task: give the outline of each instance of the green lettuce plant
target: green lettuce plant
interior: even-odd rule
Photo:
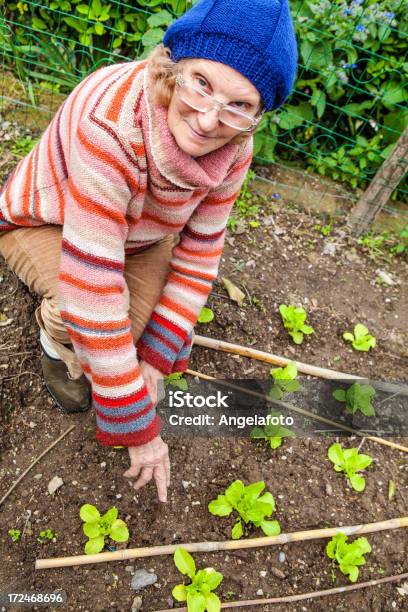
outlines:
[[[125,522],[118,518],[118,511],[116,507],[110,508],[102,517],[96,507],[90,504],[84,504],[80,510],[80,518],[84,521],[83,528],[84,533],[89,539],[85,546],[85,554],[96,554],[103,550],[105,543],[105,538],[109,537],[116,542],[126,542],[129,538],[129,533]]]
[[[50,541],[55,537],[58,535],[52,531],[54,530],[48,528],[45,530],[40,531],[39,535],[36,539],[40,544],[44,544]]]
[[[174,562],[177,568],[183,575],[187,575],[192,581],[189,585],[179,584],[174,587],[172,591],[172,595],[176,601],[186,601],[188,612],[219,612],[221,608],[221,603],[219,597],[213,592],[223,580],[223,575],[212,568],[201,569],[197,571],[195,562],[192,556],[183,548],[179,546],[174,553]]]
[[[297,307],[293,305],[288,305],[280,304],[279,309],[285,329],[287,329],[295,344],[301,344],[304,339],[304,335],[308,335],[314,333],[314,329],[310,326],[306,324],[307,313],[303,307]]]
[[[240,539],[244,533],[244,525],[251,523],[260,528],[268,537],[280,534],[280,526],[277,520],[266,520],[266,518],[271,516],[275,508],[275,503],[272,494],[268,492],[259,497],[266,484],[262,481],[245,486],[241,480],[235,480],[226,490],[224,494],[218,495],[217,499],[211,501],[208,505],[208,509],[213,515],[222,517],[228,516],[235,510],[238,514],[231,535],[232,539]]]
[[[200,323],[207,323],[211,322],[214,318],[214,315],[213,310],[207,307],[203,307],[200,312],[197,320],[199,324]]]
[[[289,429],[279,424],[272,424],[272,422],[262,427],[254,427],[251,431],[251,437],[257,439],[262,439],[268,442],[270,446],[270,448],[275,449],[281,446],[284,437],[295,437],[295,433]],[[280,420],[281,414],[279,411],[272,411],[270,416]]]
[[[8,532],[13,542],[17,542],[20,540],[21,536],[21,530],[17,529],[9,529]]]
[[[327,556],[337,562],[342,573],[348,576],[351,582],[356,582],[359,574],[359,566],[364,565],[366,562],[364,555],[371,552],[371,547],[368,541],[365,537],[361,537],[355,540],[351,543],[347,543],[348,537],[344,533],[340,532],[331,538],[331,541],[327,544],[326,551]]]
[[[354,328],[354,334],[350,332],[346,332],[343,334],[343,338],[348,341],[352,341],[352,345],[355,350],[367,352],[368,351],[376,346],[376,339],[374,336],[370,335],[368,329],[364,325],[360,324],[356,324]]]
[[[346,414],[354,414],[359,410],[366,416],[375,416],[375,410],[371,400],[375,397],[376,393],[375,389],[370,384],[363,384],[355,383],[346,390],[342,389],[336,389],[333,393],[333,397],[337,400],[346,404]]]
[[[270,373],[274,381],[274,383],[270,390],[269,395],[274,399],[280,400],[284,397],[285,393],[294,392],[298,391],[301,387],[300,383],[296,380],[298,373],[296,363],[291,361],[284,367],[271,369]]]
[[[372,459],[369,455],[361,454],[359,453],[357,448],[345,449],[338,443],[333,443],[328,450],[328,456],[330,460],[334,465],[335,472],[344,472],[354,490],[361,493],[365,488],[365,479],[357,473],[359,472],[367,467],[372,463]]]

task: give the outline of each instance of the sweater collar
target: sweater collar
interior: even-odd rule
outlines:
[[[167,114],[167,109],[154,101],[148,85],[149,81],[148,63],[144,71],[144,94],[142,102],[142,125],[145,136],[144,140],[147,153],[148,163],[153,162],[162,175],[171,183],[186,189],[195,189],[199,188],[214,189],[222,184],[240,149],[240,145],[228,143],[216,150],[196,158],[184,152],[178,145],[168,127]]]

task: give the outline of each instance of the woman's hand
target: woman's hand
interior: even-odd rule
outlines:
[[[147,362],[142,359],[139,364],[142,374],[145,383],[149,394],[152,401],[155,406],[158,400],[163,399],[163,397],[158,397],[158,384],[161,385],[161,395],[163,394],[164,388],[163,377],[163,373],[158,370],[153,366]]]
[[[151,441],[143,445],[135,447],[128,447],[131,466],[123,475],[126,478],[137,481],[133,483],[134,490],[138,490],[150,481],[154,477],[156,485],[159,501],[163,502],[167,502],[167,489],[170,484],[170,463],[168,451],[168,446],[159,435]]]

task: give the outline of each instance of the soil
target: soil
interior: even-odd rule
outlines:
[[[128,466],[126,450],[103,448],[95,442],[93,413],[65,416],[56,409],[43,384],[39,359],[38,332],[33,313],[38,302],[0,260],[1,312],[13,321],[0,329],[1,464],[0,469],[0,497],[38,454],[71,425],[76,428],[35,466],[2,505],[0,591],[65,589],[67,601],[61,610],[130,611],[134,596],[141,595],[143,612],[180,606],[171,599],[172,586],[182,581],[170,556],[38,571],[33,570],[36,558],[82,554],[85,541],[78,512],[81,504],[92,503],[103,511],[115,504],[131,530],[130,547],[230,539],[231,518],[218,518],[208,513],[207,505],[237,477],[248,484],[263,479],[277,502],[273,517],[280,521],[282,532],[373,522],[408,515],[408,463],[403,452],[366,440],[362,451],[373,456],[374,462],[366,471],[366,491],[360,494],[352,490],[327,460],[327,448],[336,438],[288,438],[274,452],[262,443],[244,438],[168,439],[172,464],[172,482],[167,505],[158,503],[152,482],[136,494],[121,476]],[[337,217],[327,238],[314,228],[328,220],[303,211],[283,199],[265,201],[258,216],[259,228],[241,224],[237,233],[228,233],[218,278],[208,303],[216,317],[210,324],[196,326],[196,333],[252,347],[304,362],[378,380],[407,380],[407,296],[408,266],[403,257],[373,256],[346,232],[345,218]],[[194,555],[199,567],[213,566],[225,575],[218,592],[222,601],[290,595],[350,584],[325,555],[326,539],[266,548]],[[396,590],[402,584],[394,583],[339,595],[274,606],[264,604],[251,609],[269,611],[406,610],[408,599]],[[367,535],[373,549],[360,571],[359,582],[407,571],[408,531],[401,529]],[[189,368],[219,378],[269,378],[270,364],[194,346]],[[294,345],[282,325],[278,309],[280,303],[302,304],[315,331],[299,346]],[[358,322],[364,323],[377,339],[377,347],[368,353],[355,352],[341,337]],[[141,568],[156,572],[159,581],[137,593],[129,588],[133,570]],[[246,293],[242,307],[229,299],[221,281],[226,276]],[[41,545],[36,539],[40,531],[49,527],[57,534],[55,540]],[[47,493],[47,484],[56,474],[65,481],[54,495]],[[23,531],[21,541],[13,543],[7,532],[12,528]],[[395,284],[389,286],[378,280],[378,269],[388,274]],[[388,500],[388,481],[396,481],[395,496]],[[358,438],[341,439],[346,446],[358,446]],[[334,244],[335,254],[322,254],[328,243]],[[263,534],[255,528],[247,533],[254,538]]]

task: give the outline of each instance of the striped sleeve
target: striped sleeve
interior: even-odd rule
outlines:
[[[173,249],[168,278],[159,301],[152,313],[150,320],[141,337],[136,344],[139,356],[165,374],[186,369],[191,347],[191,333],[201,309],[205,304],[217,274],[224,243],[227,220],[252,160],[252,137],[241,148],[238,156],[221,186],[209,192],[195,210],[180,234],[180,241]]]
[[[67,185],[59,282],[59,295],[61,316],[68,331],[84,372],[91,382],[97,429],[96,437],[101,444],[135,446],[146,443],[159,434],[160,422],[150,398],[141,373],[131,332],[131,323],[128,313],[128,291],[124,276],[124,247],[128,230],[126,219],[127,206],[132,194],[137,192],[138,173],[137,160],[130,156],[114,129],[90,117],[85,117],[78,125],[70,147],[69,174]]]

